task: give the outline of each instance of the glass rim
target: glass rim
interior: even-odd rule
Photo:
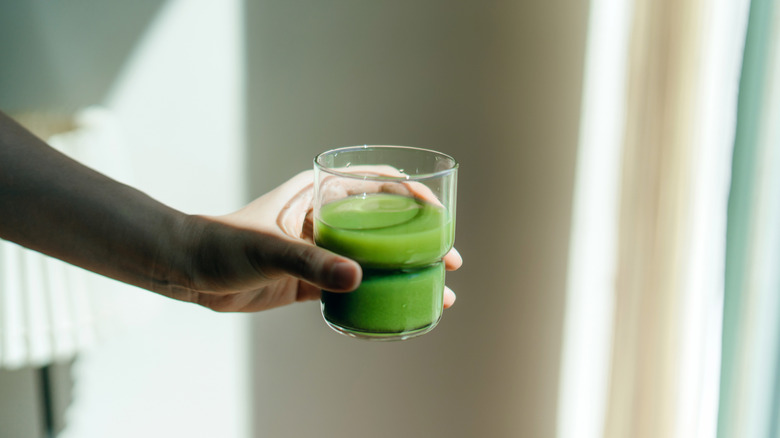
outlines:
[[[314,166],[318,169],[332,175],[347,178],[371,181],[417,181],[442,177],[456,172],[459,167],[459,162],[449,155],[435,150],[409,146],[385,145],[360,145],[358,146],[350,146],[331,149],[317,154],[314,158]],[[320,163],[320,159],[326,155],[335,153],[367,150],[369,149],[382,149],[391,150],[391,149],[423,152],[444,158],[452,163],[451,167],[439,171],[426,173],[408,174],[401,176],[367,175],[344,172],[326,166]]]

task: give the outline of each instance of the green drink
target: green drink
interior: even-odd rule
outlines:
[[[364,270],[364,276],[360,287],[352,293],[334,293],[323,291],[322,310],[326,321],[335,328],[354,334],[377,338],[388,337],[401,339],[427,332],[435,326],[441,315],[444,284],[444,268],[442,258],[452,246],[454,229],[452,219],[445,208],[410,197],[383,193],[374,193],[347,197],[321,206],[315,225],[315,240],[318,245],[353,259],[360,263]]]
[[[357,261],[363,269],[363,280],[354,292],[342,293],[322,292],[321,308],[324,319],[331,328],[344,335],[363,339],[386,340],[404,340],[426,333],[437,325],[443,310],[445,268],[443,259],[452,247],[454,238],[457,176],[458,164],[451,156],[433,150],[401,146],[370,146],[366,145],[333,149],[320,154],[314,158],[314,239],[317,245]]]

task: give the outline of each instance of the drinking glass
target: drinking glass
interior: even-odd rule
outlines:
[[[427,333],[436,326],[442,315],[445,272],[443,257],[452,247],[454,241],[457,175],[458,163],[450,156],[431,150],[402,146],[366,146],[337,148],[320,154],[314,158],[314,238],[317,245],[357,261],[363,269],[363,279],[357,290],[347,293],[323,291],[321,302],[322,315],[329,326],[341,334],[358,338],[376,340],[404,340]]]

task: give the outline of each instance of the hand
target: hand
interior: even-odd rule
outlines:
[[[347,293],[360,285],[361,269],[356,262],[314,245],[312,241],[313,231],[312,214],[313,172],[305,171],[235,213],[217,217],[193,217],[191,226],[197,254],[187,286],[171,288],[166,294],[174,298],[195,302],[217,311],[235,311],[250,312],[273,308],[299,301],[320,299],[321,289]],[[446,269],[453,270],[459,268],[463,260],[454,248],[444,258]],[[455,294],[446,287],[444,298],[444,308],[450,307],[455,301]]]

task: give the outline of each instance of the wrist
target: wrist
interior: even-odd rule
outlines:
[[[199,260],[204,255],[200,247],[207,232],[208,220],[199,216],[181,213],[170,219],[170,223],[165,227],[169,230],[161,239],[160,246],[152,264],[150,277],[152,284],[149,289],[158,292],[172,292],[184,290],[197,290],[197,283]]]

